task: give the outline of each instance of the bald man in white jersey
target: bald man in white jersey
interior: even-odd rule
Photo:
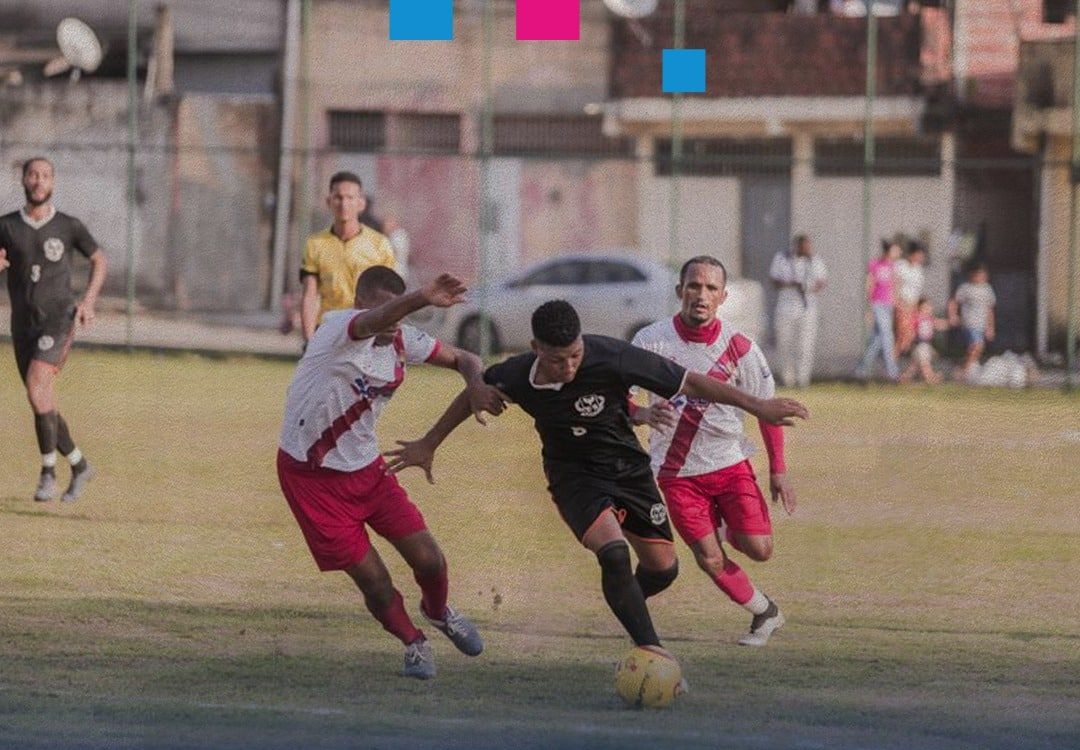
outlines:
[[[699,566],[723,592],[753,615],[750,631],[739,640],[740,645],[763,646],[785,620],[777,605],[753,585],[744,571],[724,552],[723,540],[755,561],[767,561],[773,550],[771,522],[768,509],[748,459],[751,452],[744,433],[742,412],[727,405],[702,402],[681,396],[669,401],[650,393],[650,405],[636,410],[632,419],[638,424],[651,424],[650,451],[652,468],[665,499],[673,525],[693,552]],[[717,310],[726,298],[726,271],[720,261],[710,256],[697,256],[682,266],[677,293],[682,305],[679,314],[641,329],[632,343],[667,358],[691,371],[725,382],[759,398],[771,398],[776,387],[766,360],[758,345],[717,317]],[[772,500],[781,500],[787,513],[795,512],[796,497],[785,470],[783,428],[759,420],[769,459]]]

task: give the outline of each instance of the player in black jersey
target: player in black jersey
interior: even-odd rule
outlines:
[[[17,366],[34,413],[35,428],[42,459],[42,468],[34,499],[41,502],[54,499],[57,489],[55,470],[58,449],[73,467],[70,485],[61,500],[75,501],[92,475],[92,469],[74,442],[67,424],[57,410],[56,381],[68,353],[76,325],[90,325],[94,319],[96,299],[106,277],[106,258],[81,221],[57,211],[51,203],[54,181],[54,166],[44,157],[34,157],[23,164],[22,182],[27,202],[22,209],[0,217],[0,273],[7,269],[7,283],[12,310],[11,329]],[[80,301],[72,288],[71,271],[72,252],[78,252],[90,260],[91,272],[85,294]]]
[[[650,470],[649,458],[634,434],[628,411],[628,390],[635,385],[669,399],[681,393],[692,399],[733,405],[773,424],[790,424],[792,418],[809,416],[802,404],[787,398],[762,400],[704,375],[688,371],[668,359],[610,337],[582,335],[577,313],[569,303],[555,300],[539,307],[532,316],[533,350],[486,369],[484,381],[497,387],[509,402],[517,403],[532,417],[542,442],[543,464],[552,496],[559,512],[581,543],[598,557],[604,598],[637,646],[661,648],[645,600],[668,587],[675,579],[678,569],[667,512]],[[465,394],[459,395],[427,435],[388,453],[391,472],[420,465],[432,482],[431,469],[434,452],[451,431],[472,413]],[[631,573],[630,545],[639,559],[636,572]]]

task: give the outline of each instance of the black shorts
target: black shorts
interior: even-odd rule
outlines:
[[[42,323],[35,325],[18,325],[12,320],[12,338],[18,370],[25,383],[31,360],[38,360],[49,364],[59,370],[63,365],[69,352],[73,338],[75,308],[71,307],[70,311],[51,317]]]
[[[636,462],[620,461],[602,471],[552,462],[545,465],[551,495],[563,519],[580,541],[604,512],[612,509],[624,530],[645,539],[672,542],[673,536],[666,508],[647,461]]]

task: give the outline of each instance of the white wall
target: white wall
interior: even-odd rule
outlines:
[[[741,192],[738,177],[681,177],[679,181],[679,206],[678,210],[679,230],[679,262],[695,255],[710,254],[719,258],[734,276],[741,275]],[[671,209],[671,179],[653,176],[651,163],[640,171],[639,193],[640,197],[638,225],[639,243],[643,253],[662,262],[668,261]]]

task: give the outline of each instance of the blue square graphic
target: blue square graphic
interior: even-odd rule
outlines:
[[[662,93],[706,93],[706,54],[704,49],[664,49],[662,53]]]
[[[453,39],[453,0],[390,0],[389,39],[393,41],[441,41]]]

